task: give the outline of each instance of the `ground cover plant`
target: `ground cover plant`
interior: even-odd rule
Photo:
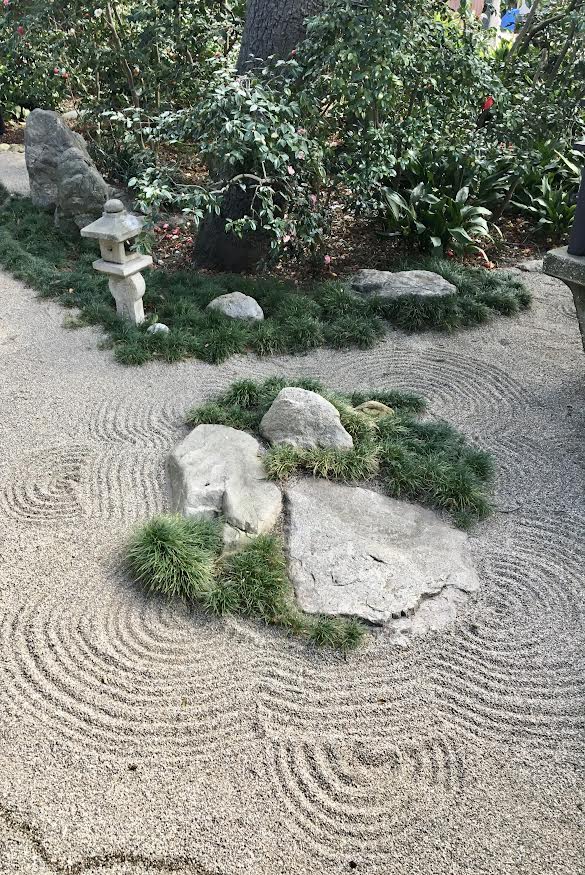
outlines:
[[[148,321],[139,328],[118,319],[106,279],[91,269],[97,254],[95,248],[81,240],[68,240],[54,228],[51,216],[33,208],[28,199],[12,197],[0,191],[0,264],[38,291],[41,296],[54,298],[67,308],[78,308],[80,314],[70,322],[71,326],[93,324],[104,327],[118,362],[135,366],[156,358],[173,361],[193,356],[216,364],[239,352],[252,351],[259,355],[301,353],[320,346],[371,348],[384,334],[388,324],[410,332],[432,329],[449,331],[485,322],[496,314],[513,315],[529,305],[529,292],[515,277],[457,265],[442,259],[419,259],[413,262],[395,262],[393,269],[417,267],[436,271],[456,286],[457,294],[439,301],[417,300],[412,296],[393,301],[377,298],[365,301],[350,293],[340,282],[321,283],[303,290],[275,278],[162,270],[149,272],[144,303]],[[262,323],[245,323],[205,309],[208,303],[217,296],[237,290],[256,298],[267,317]],[[157,320],[169,325],[170,334],[148,335],[147,326]]]
[[[222,554],[221,521],[195,520],[173,515],[162,515],[151,520],[136,532],[129,545],[126,558],[129,571],[137,582],[150,594],[159,594],[168,598],[178,597],[188,604],[201,606],[208,612],[219,616],[238,614],[285,628],[288,632],[300,635],[318,646],[326,646],[344,653],[357,647],[364,634],[364,626],[355,619],[305,615],[296,607],[280,538],[275,535],[260,536],[235,553]]]
[[[302,449],[285,445],[271,447],[263,458],[268,476],[275,480],[285,480],[297,473],[357,483],[371,480],[391,497],[413,500],[449,514],[458,526],[467,527],[490,513],[489,487],[494,473],[490,456],[468,444],[464,436],[447,423],[424,418],[426,402],[417,395],[395,391],[368,390],[346,395],[328,390],[315,380],[290,381],[276,377],[261,383],[245,380],[234,383],[226,393],[207,403],[192,409],[187,418],[190,425],[220,424],[252,432],[258,437],[260,421],[280,391],[287,386],[295,386],[318,392],[338,409],[343,426],[353,438],[354,446],[351,450],[327,449]],[[375,419],[355,407],[371,399],[385,405],[393,412]]]

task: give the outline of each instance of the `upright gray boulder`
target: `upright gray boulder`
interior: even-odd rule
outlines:
[[[353,448],[353,439],[340,422],[340,414],[332,404],[317,393],[299,388],[290,387],[281,390],[262,420],[260,426],[260,433],[272,444],[282,444],[309,449],[318,447],[348,449]]]
[[[89,155],[84,139],[65,124],[58,112],[36,109],[28,116],[25,132],[25,157],[30,182],[31,200],[35,206],[49,210],[55,210],[55,224],[64,230],[72,231],[100,216],[105,202],[110,195],[110,189],[102,178]]]
[[[69,129],[58,113],[48,110],[36,109],[28,115],[25,131],[25,158],[30,181],[31,199],[34,206],[46,209],[55,209],[58,201],[57,176],[57,165],[64,152],[71,147],[77,147],[90,161],[85,143],[82,137]]]
[[[86,152],[79,148],[72,146],[63,153],[58,161],[56,170],[57,188],[57,203],[55,213],[55,225],[66,233],[72,233],[86,226],[102,215],[104,206],[110,195],[110,189]]]
[[[279,487],[267,480],[261,457],[262,450],[258,441],[247,433],[221,425],[199,425],[175,448],[168,461],[168,470],[172,509],[192,518],[205,518],[222,517],[230,529],[230,540],[239,540],[245,534],[256,535],[270,531],[281,513],[282,497]]]

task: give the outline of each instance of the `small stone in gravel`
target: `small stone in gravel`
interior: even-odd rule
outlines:
[[[264,314],[262,309],[255,299],[240,292],[235,292],[220,296],[210,302],[207,309],[211,309],[216,310],[231,318],[237,319],[259,321],[264,320]]]
[[[400,298],[406,296],[415,296],[425,298],[433,298],[444,297],[455,294],[457,287],[436,273],[424,270],[401,271],[397,272],[364,269],[357,272],[351,279],[351,286],[353,290],[366,297]]]
[[[349,449],[353,448],[353,440],[341,423],[339,412],[331,403],[317,393],[299,388],[290,387],[281,390],[262,420],[260,426],[260,433],[272,444],[282,444],[309,449],[319,447]]]

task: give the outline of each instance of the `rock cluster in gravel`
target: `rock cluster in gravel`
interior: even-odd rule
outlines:
[[[393,632],[398,640],[433,629],[441,629],[454,619],[458,607],[480,584],[467,550],[467,536],[427,509],[365,489],[317,479],[302,478],[285,489],[289,517],[285,529],[290,576],[300,608],[307,613],[357,617]],[[173,451],[168,466],[173,509],[191,517],[220,517],[225,521],[224,542],[229,550],[253,536],[273,530],[281,514],[282,496],[279,487],[266,480],[260,443],[249,433],[221,425],[200,425]],[[320,394],[298,388],[283,388],[262,420],[260,433],[272,443],[302,448],[333,447],[349,450],[354,442],[341,423],[338,410]]]

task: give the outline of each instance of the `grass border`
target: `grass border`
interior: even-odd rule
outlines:
[[[78,308],[79,314],[67,326],[100,325],[109,337],[101,346],[113,349],[116,360],[126,365],[139,365],[151,360],[176,361],[191,357],[217,364],[238,353],[253,352],[260,356],[279,354],[302,354],[319,347],[370,349],[383,338],[389,325],[410,332],[432,330],[451,331],[488,322],[497,314],[512,316],[530,305],[530,294],[518,278],[429,258],[395,262],[391,269],[425,269],[435,271],[457,287],[457,293],[446,298],[421,300],[410,295],[393,301],[381,298],[363,299],[347,290],[341,282],[316,284],[312,289],[299,289],[288,283],[271,278],[237,276],[228,274],[210,276],[193,270],[170,272],[161,269],[148,274],[144,302],[148,320],[140,328],[118,319],[106,278],[97,274],[90,265],[98,255],[94,245],[82,240],[68,240],[54,228],[51,215],[33,207],[28,199],[10,195],[0,186],[0,265],[38,291],[40,296],[51,298],[68,308]],[[214,297],[237,290],[259,301],[267,317],[263,322],[251,323],[231,319],[205,307]],[[160,320],[172,329],[168,334],[147,334],[148,325]]]

